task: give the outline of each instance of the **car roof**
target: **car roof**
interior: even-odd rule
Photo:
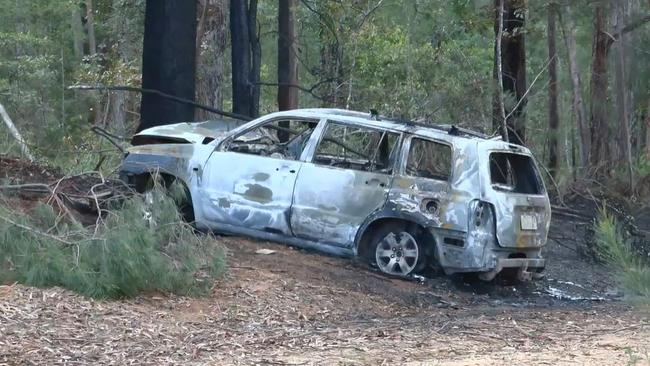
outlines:
[[[273,113],[269,116],[287,116],[319,118],[318,119],[326,118],[341,121],[347,121],[356,122],[364,125],[404,132],[427,135],[433,134],[440,138],[448,140],[454,137],[458,137],[483,140],[490,139],[490,136],[474,131],[462,128],[449,124],[438,124],[422,123],[406,120],[393,119],[370,112],[366,113],[362,112],[341,109],[325,108],[307,108]]]

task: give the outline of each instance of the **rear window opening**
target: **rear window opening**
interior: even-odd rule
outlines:
[[[490,167],[491,183],[494,189],[510,192],[526,194],[543,194],[543,188],[542,182],[531,156],[504,152],[494,152],[490,154]]]

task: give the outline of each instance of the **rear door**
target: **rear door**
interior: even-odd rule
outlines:
[[[291,211],[291,227],[295,236],[342,246],[352,245],[357,231],[368,216],[383,206],[387,198],[400,138],[399,134],[383,130],[333,121],[327,121],[322,134],[313,152],[301,168],[295,185],[293,203]]]
[[[546,242],[550,221],[550,203],[541,177],[533,159],[529,154],[515,150],[494,150],[478,148],[482,151],[481,156],[484,160],[482,164],[485,189],[485,200],[493,204],[495,209],[497,238],[500,246],[512,248],[531,248],[543,246]]]
[[[291,234],[288,221],[295,181],[302,164],[299,160],[302,151],[318,122],[314,120],[284,118],[266,122],[245,131],[224,142],[209,158],[204,168],[203,177],[200,187],[208,201],[203,204],[205,219],[216,224],[225,224],[287,235]]]

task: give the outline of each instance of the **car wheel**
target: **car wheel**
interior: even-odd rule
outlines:
[[[381,271],[392,276],[404,277],[415,273],[425,267],[426,257],[424,249],[418,240],[419,235],[408,230],[403,225],[395,224],[384,225],[373,237],[371,249],[375,249],[368,254],[374,255],[374,262]]]

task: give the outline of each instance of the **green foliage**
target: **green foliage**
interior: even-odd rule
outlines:
[[[599,253],[603,260],[610,265],[612,269],[616,272],[626,293],[631,297],[646,302],[650,301],[650,264],[646,259],[639,257],[632,247],[630,240],[622,230],[616,219],[604,209],[601,209],[595,228],[595,239]]]
[[[223,272],[225,251],[211,236],[197,235],[191,227],[182,221],[174,199],[156,188],[145,197],[137,196],[125,201],[109,213],[97,228],[86,228],[64,221],[49,205],[38,204],[30,216],[13,212],[6,207],[0,206],[0,282],[16,281],[35,286],[61,286],[94,298],[114,298],[131,297],[144,292],[160,291],[186,295],[200,295],[208,292],[215,278]]]

